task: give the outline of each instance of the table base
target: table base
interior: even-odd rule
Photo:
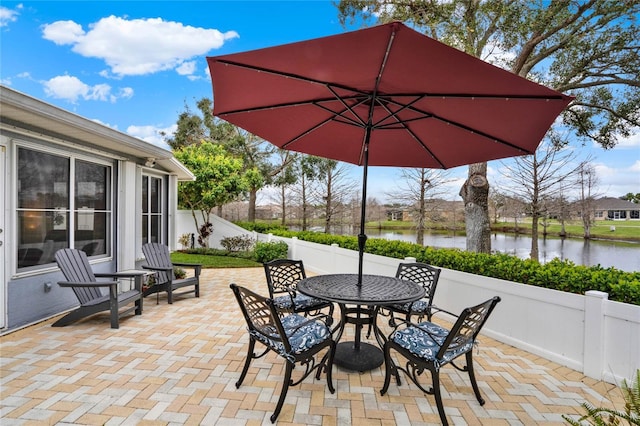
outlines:
[[[362,372],[371,370],[376,368],[383,364],[384,358],[383,351],[378,347],[369,343],[360,342],[358,350],[355,347],[355,342],[350,341],[338,343],[334,357],[334,363],[339,366],[349,370]]]

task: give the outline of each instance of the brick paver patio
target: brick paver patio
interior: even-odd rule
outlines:
[[[254,362],[240,390],[235,388],[246,352],[247,337],[244,322],[229,286],[233,282],[267,294],[263,268],[204,270],[201,298],[186,297],[168,305],[164,297],[157,306],[155,296],[145,299],[144,315],[124,318],[118,330],[110,329],[107,312],[63,328],[52,328],[50,320],[1,337],[0,417],[2,425],[182,425],[267,425],[281,387],[283,362],[272,353]],[[460,425],[505,425],[564,424],[561,415],[582,413],[581,402],[621,409],[623,404],[619,389],[612,385],[587,378],[580,373],[480,335],[481,344],[475,357],[477,380],[487,403],[481,407],[475,399],[467,375],[447,365],[441,374],[445,407],[450,423]],[[439,424],[435,401],[404,380],[400,388],[392,381],[388,394],[380,396],[384,375],[382,367],[366,373],[349,372],[336,367],[334,371],[335,394],[329,393],[324,376],[319,381],[309,377],[302,385],[291,388],[277,423],[281,425],[416,425]]]

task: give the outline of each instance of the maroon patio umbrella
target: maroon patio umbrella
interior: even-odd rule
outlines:
[[[398,22],[332,36],[240,53],[207,58],[213,85],[214,115],[238,126],[281,148],[364,166],[360,243],[359,276],[362,276],[362,262],[366,237],[364,233],[367,175],[368,165],[445,169],[468,164],[533,153],[558,114],[571,102],[572,98],[499,68],[423,35]]]

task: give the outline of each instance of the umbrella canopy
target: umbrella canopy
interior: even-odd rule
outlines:
[[[213,85],[214,115],[238,126],[281,148],[364,166],[361,237],[364,241],[364,206],[366,199],[366,175],[368,165],[444,169],[468,164],[533,153],[558,114],[571,102],[572,98],[499,68],[419,33],[397,22],[351,32],[252,51],[207,58]],[[362,264],[363,241],[360,255]]]

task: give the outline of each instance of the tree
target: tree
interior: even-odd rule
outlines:
[[[579,211],[584,230],[583,235],[584,239],[591,239],[590,229],[593,222],[594,202],[598,195],[596,192],[598,184],[598,178],[593,165],[588,162],[585,162],[580,165],[577,176],[577,184],[579,187],[579,197],[578,201]]]
[[[416,244],[424,245],[424,231],[426,227],[426,222],[429,199],[434,199],[444,195],[447,190],[442,186],[449,181],[449,173],[445,171],[422,168],[400,168],[400,184],[398,189],[392,194],[385,194],[395,200],[401,201],[411,206],[413,220],[417,230],[416,239]]]
[[[538,237],[538,229],[539,219],[547,216],[547,203],[552,199],[560,194],[566,187],[567,183],[572,181],[581,168],[582,164],[575,164],[576,155],[575,151],[564,150],[557,146],[550,144],[542,144],[533,155],[513,158],[510,163],[501,162],[502,166],[500,173],[512,186],[503,186],[502,189],[528,202],[532,222],[530,259],[539,262]]]
[[[207,98],[201,98],[196,104],[200,114],[191,112],[187,106],[186,111],[180,114],[178,120],[178,128],[173,137],[166,138],[167,142],[174,150],[183,146],[193,144],[203,140],[224,145],[228,152],[242,159],[245,174],[248,180],[249,187],[248,191],[249,203],[248,220],[254,222],[257,194],[260,189],[273,182],[273,178],[293,159],[293,153],[287,152],[288,160],[275,165],[271,163],[274,154],[279,150],[275,146],[264,141],[258,137],[222,120],[215,118],[212,113],[212,101]]]
[[[196,177],[195,181],[180,183],[178,195],[178,203],[181,208],[187,208],[191,210],[195,225],[199,233],[198,243],[203,247],[208,247],[207,238],[212,229],[209,217],[215,207],[220,206],[230,201],[248,189],[247,179],[241,174],[243,167],[242,161],[229,155],[222,146],[203,141],[198,144],[186,145],[174,152],[175,157],[191,171]]]
[[[280,196],[281,214],[282,216],[281,223],[284,227],[286,220],[287,193],[286,195],[287,188],[296,183],[298,178],[297,162],[289,162],[290,155],[287,151],[279,150],[278,155],[284,167],[280,169],[280,171],[275,177],[273,183],[276,186],[280,187]]]
[[[321,193],[319,197],[322,201],[320,204],[324,205],[325,215],[325,233],[331,233],[331,227],[334,223],[334,216],[338,215],[343,207],[345,197],[355,189],[355,182],[349,181],[346,174],[347,170],[345,164],[335,160],[319,158],[315,164]]]
[[[302,231],[306,231],[308,226],[309,210],[313,196],[312,184],[319,179],[320,165],[323,160],[319,157],[308,155],[302,155],[299,160],[299,195],[302,212]]]
[[[625,196],[621,197],[619,197],[623,200],[629,201],[637,204],[640,203],[640,193],[632,194],[634,193],[627,193]]]
[[[593,140],[605,148],[612,148],[620,137],[628,137],[633,130],[639,126],[640,84],[640,63],[637,16],[640,11],[640,1],[572,0],[542,0],[520,1],[490,0],[412,1],[382,0],[340,0],[338,7],[341,22],[360,20],[363,24],[396,20],[405,21],[434,38],[482,59],[488,59],[518,75],[529,78],[577,97],[563,115],[563,122],[579,141]],[[468,250],[490,252],[489,220],[487,206],[486,165],[470,165],[467,181],[460,192],[465,204]]]
[[[506,203],[505,195],[500,192],[498,192],[495,188],[491,188],[489,196],[489,205],[493,213],[493,219],[494,217],[493,223],[496,224],[498,223],[498,219],[503,216],[503,209]]]

